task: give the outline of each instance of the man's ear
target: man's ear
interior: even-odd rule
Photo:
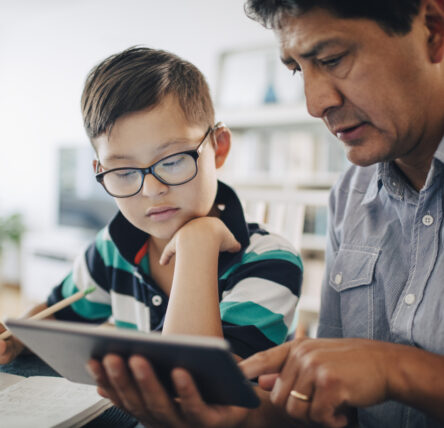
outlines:
[[[92,163],[94,173],[98,172],[97,171],[98,160],[96,159],[94,159]]]
[[[444,2],[441,0],[425,0],[425,20],[427,28],[429,32],[428,42],[430,59],[431,59],[433,63],[439,63],[443,61],[444,57]]]
[[[229,129],[225,125],[221,124],[221,125],[217,127],[214,131],[215,151],[215,156],[216,168],[222,167],[225,161],[230,149],[231,145],[231,133]]]

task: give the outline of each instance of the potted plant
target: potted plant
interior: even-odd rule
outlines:
[[[8,248],[12,248],[18,251],[18,250],[22,236],[25,230],[24,223],[21,214],[17,213],[15,213],[5,216],[0,216],[0,287],[2,283],[2,270],[3,254],[7,245],[9,244]]]

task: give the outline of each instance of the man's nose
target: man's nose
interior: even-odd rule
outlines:
[[[149,197],[153,197],[161,195],[168,191],[168,185],[160,182],[153,174],[149,173],[145,175],[143,184],[141,192],[145,196]]]
[[[320,71],[316,70],[317,71],[304,72],[304,89],[306,100],[307,109],[310,115],[319,118],[323,118],[329,109],[342,106],[344,101],[343,96],[331,79]]]

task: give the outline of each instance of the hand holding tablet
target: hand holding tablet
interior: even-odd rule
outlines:
[[[23,319],[10,319],[6,321],[7,328],[30,349],[63,376],[71,381],[92,384],[96,384],[86,370],[86,364],[92,358],[99,360],[104,356],[111,353],[127,358],[136,353],[147,358],[153,366],[160,381],[171,395],[175,395],[170,376],[171,370],[176,367],[182,367],[192,375],[205,402],[212,404],[234,405],[252,408],[259,406],[259,400],[250,383],[243,375],[230,352],[228,342],[218,338],[178,335],[161,335],[157,333],[143,333],[131,330],[115,329],[102,329],[89,325],[56,321],[39,321]]]

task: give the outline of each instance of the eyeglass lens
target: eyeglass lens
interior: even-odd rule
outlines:
[[[162,181],[166,184],[174,185],[181,184],[191,179],[195,176],[197,170],[196,161],[190,154],[184,153],[180,153],[168,157],[153,165],[153,175]],[[110,193],[116,196],[124,196],[131,195],[138,192],[143,183],[144,175],[142,171],[137,169],[127,168],[129,169],[119,169],[115,171],[111,171],[103,176],[103,184]]]

